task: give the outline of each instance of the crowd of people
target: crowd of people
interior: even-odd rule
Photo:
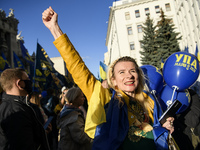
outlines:
[[[86,111],[84,106],[85,98],[81,90],[77,87],[73,87],[69,89],[65,87],[61,90],[60,96],[57,95],[52,88],[47,89],[47,91],[43,91],[40,93],[32,91],[32,83],[24,69],[17,68],[13,68],[4,70],[1,74],[0,81],[1,86],[0,109],[0,138],[1,140],[0,145],[0,149],[5,150],[19,150],[25,150],[29,149],[36,150],[53,150],[62,149],[66,146],[70,148],[67,149],[78,149],[86,144],[90,147],[91,140],[84,131],[84,125],[85,119],[84,114]],[[88,149],[87,147],[84,149]]]
[[[193,150],[200,149],[200,143],[199,139],[200,133],[200,99],[196,92],[189,88],[191,99],[190,106],[183,113],[167,118],[165,124],[160,124],[159,119],[162,114],[160,106],[156,100],[144,87],[144,76],[141,69],[133,58],[126,56],[120,58],[116,60],[109,66],[107,74],[107,79],[101,83],[89,70],[76,50],[70,41],[67,35],[63,33],[58,24],[58,15],[50,6],[42,14],[42,19],[44,24],[50,31],[55,39],[54,44],[60,53],[63,59],[66,63],[67,68],[72,75],[73,79],[76,84],[74,87],[63,87],[60,93],[55,93],[54,89],[49,89],[40,93],[32,91],[32,83],[27,74],[23,69],[14,68],[5,70],[1,73],[0,80],[1,89],[0,116],[0,150],[83,150],[130,150],[134,149],[149,150]]]

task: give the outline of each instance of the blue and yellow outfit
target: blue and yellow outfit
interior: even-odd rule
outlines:
[[[85,126],[85,131],[92,139],[94,137],[93,150],[102,149],[106,150],[124,149],[124,148],[128,149],[126,145],[131,145],[135,142],[130,142],[134,139],[131,133],[131,128],[135,128],[131,124],[133,119],[132,112],[128,111],[129,104],[129,100],[128,96],[121,91],[121,96],[124,104],[120,106],[119,102],[115,96],[115,94],[111,95],[109,89],[105,89],[101,86],[101,82],[96,79],[86,66],[80,56],[71,43],[69,39],[65,33],[58,38],[54,42],[54,44],[60,53],[62,57],[66,63],[67,68],[72,75],[74,81],[81,89],[87,98],[89,107],[88,109]],[[161,111],[153,97],[144,92],[143,95],[148,96],[149,100],[152,101],[154,112],[153,114],[149,113],[150,122],[151,122],[153,126],[153,130],[145,135],[142,133],[143,138],[138,141],[140,141],[147,140],[147,136],[149,138],[152,145],[152,149],[160,149],[168,149],[167,139],[168,135],[168,131],[160,126],[158,119],[161,115]],[[146,146],[149,143],[146,141]],[[145,144],[141,144],[143,147]]]

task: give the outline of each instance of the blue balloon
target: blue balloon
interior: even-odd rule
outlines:
[[[140,67],[142,70],[145,76],[146,77],[145,82],[148,87],[150,91],[151,92],[155,91],[155,94],[157,94],[161,92],[164,85],[164,84],[163,80],[164,81],[161,71],[156,67],[152,65],[144,65]]]
[[[177,111],[177,114],[180,113],[184,112],[188,107],[190,103],[191,99],[189,92],[187,89],[183,91],[178,91],[174,90],[170,87],[167,85],[166,84],[160,94],[159,101],[164,112],[166,110],[168,106],[170,106],[172,102],[176,99],[179,100],[182,104],[181,108]]]
[[[166,83],[166,84],[170,86],[171,88],[176,87],[178,91],[183,91],[184,89],[188,89],[190,86],[194,84],[194,83],[197,79],[199,75],[199,64],[197,58],[192,54],[184,52],[176,52],[178,53],[174,53],[170,56],[168,58],[165,62],[163,68],[163,76]]]

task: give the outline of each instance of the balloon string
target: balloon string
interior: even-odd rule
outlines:
[[[171,100],[171,105],[172,103],[176,89],[178,90],[178,87],[176,86],[171,86],[174,88]]]
[[[163,114],[163,110],[159,101],[157,98],[155,93],[157,92],[154,90],[151,91],[151,92],[158,104],[161,109],[161,110]]]

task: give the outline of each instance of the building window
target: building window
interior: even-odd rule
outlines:
[[[135,50],[135,47],[134,42],[130,42],[130,50]]]
[[[126,20],[130,20],[130,13],[128,12],[125,13],[125,18]]]
[[[150,13],[149,8],[145,8],[145,13],[146,15],[150,15]]]
[[[160,10],[159,5],[154,7],[156,8],[155,9],[156,13],[160,13]]]
[[[199,9],[200,11],[200,1],[197,1]]]
[[[142,31],[142,25],[137,25],[138,33],[141,33]]]
[[[129,26],[128,28],[127,26],[128,35],[132,35],[133,34],[132,29],[133,28]]]
[[[140,17],[140,13],[139,10],[135,10],[135,14],[136,18]]]
[[[169,3],[165,4],[166,11],[171,11],[171,8]]]

